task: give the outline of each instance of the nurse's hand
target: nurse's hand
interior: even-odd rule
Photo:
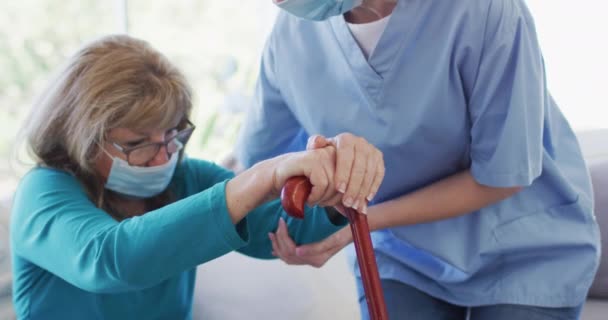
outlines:
[[[281,217],[279,225],[276,233],[268,233],[272,244],[272,255],[291,265],[309,265],[318,268],[322,267],[327,261],[348,244],[352,241],[352,235],[349,226],[345,227],[323,240],[315,243],[299,246],[298,247],[289,235],[285,221]]]
[[[326,138],[319,135],[311,136],[308,141],[307,145],[307,149],[312,149],[323,148],[329,145],[334,145],[337,149],[337,161],[334,181],[336,189],[343,194],[342,202],[344,206],[349,207],[367,214],[367,202],[372,200],[376,194],[384,177],[385,171],[384,161],[382,152],[364,139],[349,133],[343,133],[331,138]]]

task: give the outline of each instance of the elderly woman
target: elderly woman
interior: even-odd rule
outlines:
[[[211,163],[186,157],[182,152],[195,127],[188,119],[191,108],[191,93],[182,74],[163,56],[144,42],[125,36],[110,36],[91,43],[74,56],[34,109],[25,129],[27,144],[38,165],[24,176],[15,195],[11,224],[11,239],[14,279],[14,305],[19,319],[190,319],[196,266],[235,250],[257,258],[271,258],[272,247],[267,235],[281,223],[284,212],[276,198],[287,178],[294,176],[306,175],[314,186],[308,202],[330,207],[343,200],[335,185],[336,155],[334,147],[284,155],[264,161],[235,177],[231,172]],[[286,220],[290,232],[301,243],[317,241],[339,229],[344,220],[333,211],[315,206],[306,210],[307,219],[300,221]],[[374,181],[360,184],[359,192],[366,195],[378,187],[383,173],[383,161],[376,161],[372,170],[357,173],[360,181]],[[378,150],[362,141],[359,146],[368,152],[357,154],[357,161],[380,158]]]

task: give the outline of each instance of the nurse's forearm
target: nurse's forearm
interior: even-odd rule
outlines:
[[[226,186],[226,203],[233,223],[237,223],[245,217],[250,212],[261,204],[273,198],[278,197],[278,193],[273,190],[274,186],[273,181],[275,167],[279,157],[263,161],[244,171],[228,182]]]
[[[503,188],[487,187],[476,182],[469,170],[467,170],[446,178],[414,192],[386,202],[368,208],[368,218],[371,231],[390,227],[423,223],[446,219],[470,213],[505,199],[521,190],[521,187]]]

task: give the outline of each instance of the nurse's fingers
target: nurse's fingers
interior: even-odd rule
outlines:
[[[329,158],[327,162],[323,163],[323,172],[328,182],[327,187],[326,185],[325,191],[321,197],[316,203],[309,203],[309,205],[323,205],[336,196],[336,194],[341,195],[334,189],[333,184],[333,180],[335,176],[335,171],[334,164],[335,160],[330,158],[335,158],[335,148],[332,147]]]
[[[354,141],[357,137],[351,134],[345,133],[346,134],[341,134],[333,138],[329,139],[337,147],[336,168],[335,181],[334,181],[336,189],[341,193],[345,193],[350,180],[351,172],[355,156]]]
[[[316,204],[322,206],[327,206],[329,202],[334,201],[336,201],[333,199],[337,199],[336,203],[340,203],[339,202],[342,197],[342,194],[338,192],[334,189],[333,183],[328,183],[327,187],[325,190],[325,192],[322,197],[318,201]],[[333,168],[327,167],[325,173],[328,179],[328,181],[333,181],[334,175],[335,174]]]
[[[321,135],[313,135],[308,138],[306,148],[308,150],[322,148],[332,144],[330,140],[325,137]]]
[[[368,195],[360,196],[361,187],[367,173],[368,161],[369,161],[367,153],[365,151],[358,148],[359,145],[355,145],[354,149],[355,151],[355,155],[348,184],[348,186],[343,198],[343,204],[356,210],[357,210],[364,206],[364,202],[359,199],[363,199]]]
[[[321,135],[314,135],[309,137],[307,142],[306,149],[309,150],[318,149],[326,147],[332,145],[332,141]],[[332,198],[334,193],[333,187],[328,187],[323,195],[319,200],[317,204],[321,205],[321,203],[325,203]],[[331,181],[334,179],[334,174],[333,163],[331,168],[325,165],[325,171]],[[309,203],[309,205],[313,205],[313,203]]]
[[[374,182],[376,174],[378,157],[374,153],[367,159],[367,165],[365,173],[357,199],[354,203],[358,204],[356,209],[363,213],[367,214],[367,204],[369,196],[372,192],[372,186]]]
[[[378,191],[385,175],[385,166],[382,152],[378,152],[376,156],[377,157],[375,170],[375,174],[373,182],[370,188],[370,192],[365,200],[370,201],[374,198]]]
[[[310,205],[317,203],[322,200],[327,191],[328,188],[334,188],[331,182],[333,177],[327,175],[327,168],[333,168],[335,160],[335,148],[331,147],[307,151],[312,157],[308,159],[311,165],[311,169],[309,177],[309,181],[313,185],[309,196],[306,202]]]

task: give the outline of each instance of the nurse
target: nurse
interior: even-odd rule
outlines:
[[[357,150],[357,139],[339,132],[348,132],[363,137],[383,151],[387,176],[367,209],[379,270],[391,319],[465,319],[469,314],[471,320],[534,319],[577,319],[598,265],[599,233],[593,212],[590,180],[576,137],[546,87],[545,70],[533,20],[523,0],[491,0],[444,1],[434,0],[366,1],[274,0],[283,9],[265,46],[255,100],[242,130],[237,158],[247,167],[288,150],[303,148],[312,134],[308,148],[336,145],[340,162]],[[280,229],[272,236],[274,253],[289,263],[319,266],[353,240],[347,227],[319,243],[299,247]],[[362,209],[365,199],[342,198],[345,205]],[[358,286],[363,317],[368,316],[362,286]],[[361,276],[353,258],[354,275]],[[353,169],[365,167],[353,162]]]

